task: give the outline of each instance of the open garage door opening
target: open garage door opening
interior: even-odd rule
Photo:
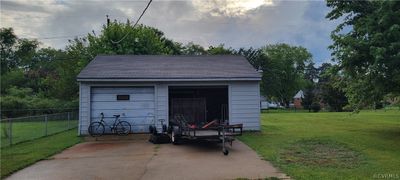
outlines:
[[[184,117],[187,122],[191,125],[197,127],[202,127],[213,121],[219,123],[229,120],[228,111],[228,86],[169,86],[169,116],[170,122],[174,123],[173,119],[179,116]]]

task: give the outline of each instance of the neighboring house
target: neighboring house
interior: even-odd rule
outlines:
[[[261,77],[243,56],[222,55],[214,56],[189,56],[137,55],[111,55],[109,56],[98,56],[83,69],[77,77],[80,86],[79,123],[79,134],[85,135],[91,121],[98,121],[102,112],[106,115],[106,121],[112,123],[114,114],[121,114],[121,119],[131,123],[133,132],[147,132],[150,124],[159,119],[171,120],[177,114],[184,114],[188,119],[201,123],[216,119],[227,119],[230,124],[243,123],[244,130],[260,130],[260,91],[259,84]]]
[[[301,90],[299,90],[293,98],[293,101],[294,107],[298,109],[303,108],[302,104],[302,100],[304,97],[304,92]]]

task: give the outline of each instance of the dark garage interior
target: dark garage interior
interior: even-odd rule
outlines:
[[[209,122],[217,119],[219,123],[223,119],[228,120],[228,86],[169,86],[169,118],[172,119],[178,115],[183,115],[188,122],[189,123],[200,127]]]

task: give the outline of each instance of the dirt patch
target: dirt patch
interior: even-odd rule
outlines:
[[[280,154],[281,158],[285,163],[290,164],[296,164],[310,166],[326,167],[343,168],[354,168],[359,166],[362,158],[360,153],[351,149],[344,144],[337,142],[329,140],[323,140],[309,139],[307,140],[301,140],[294,143],[287,148]]]

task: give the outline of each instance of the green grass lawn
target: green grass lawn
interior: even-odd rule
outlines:
[[[35,121],[31,122],[12,122],[12,142],[13,144],[29,140],[35,139],[46,135],[45,134],[46,124],[42,121]],[[66,121],[68,120],[59,120],[55,121],[48,121],[47,128],[47,134],[49,135],[63,131],[68,129],[77,127],[78,121],[74,120]],[[1,145],[0,147],[4,147],[9,145],[9,140],[5,132],[9,130],[8,122],[3,122],[0,129],[1,139]]]
[[[400,110],[391,110],[389,111],[363,111],[358,114],[354,114],[346,112],[340,113],[327,112],[313,113],[302,112],[298,113],[287,113],[270,111],[269,113],[262,113],[262,131],[245,133],[240,139],[254,149],[265,159],[270,161],[285,173],[296,179],[370,179],[380,177],[387,175],[394,177],[400,178]]]
[[[77,129],[75,128],[70,130],[44,137],[29,141],[24,142],[14,145],[2,148],[1,149],[1,176],[2,178],[8,175],[13,172],[23,168],[40,160],[45,159],[52,155],[62,151],[64,149],[80,142],[81,138],[77,136]]]

